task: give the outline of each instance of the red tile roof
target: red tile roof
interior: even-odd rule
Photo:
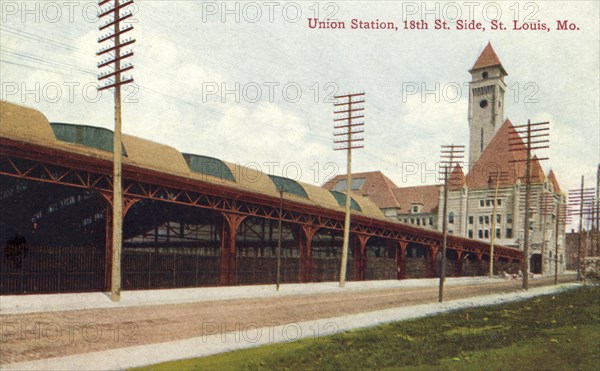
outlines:
[[[464,173],[461,166],[460,165],[456,165],[449,178],[448,186],[450,190],[455,190],[460,189],[465,185],[466,181]]]
[[[402,213],[409,213],[412,204],[423,204],[422,212],[429,213],[436,212],[438,207],[440,185],[427,185],[425,186],[421,186],[398,188],[394,189],[394,194],[399,202],[399,211]]]
[[[481,69],[486,67],[499,66],[504,75],[508,75],[506,71],[502,65],[490,42],[489,41],[487,45],[484,49],[473,66],[469,71],[470,72],[475,71],[473,70]]]
[[[380,208],[397,208],[399,204],[392,190],[398,186],[394,183],[380,171],[370,172],[356,173],[352,174],[352,179],[366,179],[359,190],[354,190],[353,192],[367,197],[372,201]],[[346,179],[346,175],[342,174],[333,178],[323,185],[323,187],[330,190],[334,188],[339,181]]]
[[[526,162],[511,162],[514,160],[522,160],[526,157],[525,151],[511,151],[510,149],[526,148],[523,142],[520,138],[515,137],[514,128],[511,122],[507,119],[492,139],[479,158],[471,167],[469,173],[466,177],[466,183],[470,189],[484,188],[488,187],[488,183],[489,175],[498,171],[503,172],[507,175],[500,184],[502,186],[510,186],[515,184],[519,178],[524,183]],[[531,169],[532,182],[540,182],[544,180],[545,176],[537,157],[534,156]],[[509,138],[517,138],[510,142],[513,146],[509,146],[509,142]]]

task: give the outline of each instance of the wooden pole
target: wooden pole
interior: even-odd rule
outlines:
[[[441,262],[441,266],[439,282],[439,286],[438,301],[441,303],[443,300],[443,292],[445,277],[445,261],[447,246],[447,214],[448,192],[448,184],[449,180],[448,167],[452,166],[453,160],[453,152],[451,152],[450,157],[450,164],[445,167],[444,172],[445,179],[444,186],[443,213],[443,238],[442,243]],[[433,256],[434,262],[435,260],[435,256]]]
[[[499,186],[500,180],[499,178],[500,174],[498,169],[496,172],[496,183],[493,204],[492,227],[491,235],[490,248],[490,255],[489,278],[493,278],[494,274],[493,273],[494,265],[494,248],[496,229],[497,200],[498,196]]]
[[[556,216],[555,231],[555,259],[554,280],[554,284],[557,285],[558,283],[558,266],[559,258],[558,260],[559,251],[559,247],[558,247],[560,227],[559,228],[560,222],[561,206],[561,202],[560,197],[557,204]]]
[[[528,119],[527,130],[527,136],[526,167],[526,197],[525,201],[524,232],[524,260],[522,264],[523,277],[522,288],[528,291],[529,265],[529,213],[531,178],[530,164],[531,160],[531,121]]]
[[[115,126],[113,138],[113,160],[114,164],[113,169],[113,216],[112,241],[113,245],[111,283],[111,300],[116,301],[120,301],[121,285],[121,261],[122,239],[123,213],[122,182],[122,151],[121,136],[122,127],[120,72],[115,75],[115,94],[114,98],[115,116]],[[119,8],[115,2],[114,16],[115,22],[114,33],[115,55],[120,56],[120,37]],[[115,58],[115,71],[121,71],[120,58]]]
[[[582,253],[582,243],[583,221],[583,214],[584,192],[584,176],[582,176],[581,179],[580,202],[579,225],[578,241],[577,258],[577,280],[582,280],[582,261],[581,257]]]
[[[283,186],[281,186],[279,190],[280,196],[279,218],[278,223],[278,243],[276,255],[277,259],[276,286],[276,290],[279,291],[280,284],[281,270],[281,256],[282,234],[282,223],[283,201]]]
[[[351,210],[351,170],[352,152],[351,148],[352,138],[352,130],[348,130],[348,137],[347,160],[346,194],[345,215],[343,242],[341,261],[339,287],[344,288],[345,284],[347,263],[347,259],[349,243],[350,228]],[[352,119],[352,113],[350,112],[348,125],[351,127]]]

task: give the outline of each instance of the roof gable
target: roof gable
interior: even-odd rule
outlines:
[[[554,172],[553,171],[551,169],[548,175],[548,179],[551,183],[553,185],[553,189],[554,193],[558,194],[561,193],[561,189],[558,182]]]
[[[452,171],[449,177],[448,185],[449,189],[453,190],[460,189],[464,186],[466,181],[464,173],[461,166],[457,164]]]
[[[466,182],[469,188],[483,188],[488,187],[488,182],[489,176],[497,171],[507,174],[499,186],[513,186],[520,178],[523,183],[526,172],[526,165],[524,161],[526,156],[524,143],[520,138],[516,136],[514,127],[509,119],[507,119],[492,139],[479,158],[471,167],[466,178]],[[533,182],[541,182],[546,178],[538,159],[534,156],[531,163],[531,178]]]

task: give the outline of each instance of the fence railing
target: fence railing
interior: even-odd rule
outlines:
[[[91,246],[79,246],[75,247],[55,246],[5,245],[0,247],[0,294],[22,294],[95,291],[102,290],[104,285],[104,249]]]

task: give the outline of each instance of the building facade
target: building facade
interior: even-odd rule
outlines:
[[[525,211],[525,174],[524,151],[510,151],[515,147],[513,125],[504,115],[504,97],[506,89],[504,78],[508,75],[492,46],[488,43],[470,70],[468,119],[469,135],[469,162],[464,165],[467,175],[459,165],[453,169],[449,178],[448,199],[448,233],[477,240],[492,241],[500,245],[524,248],[525,220],[529,229],[529,259],[531,273],[553,274],[556,264],[560,273],[565,269],[565,222],[559,215],[565,207],[566,199],[552,170],[545,174],[536,156],[531,163],[530,209]],[[356,183],[353,191],[374,201],[382,210],[387,217],[420,227],[442,230],[444,188],[439,185],[432,185],[400,188],[380,172],[353,174]],[[345,187],[345,175],[339,175],[323,186],[329,189]]]

